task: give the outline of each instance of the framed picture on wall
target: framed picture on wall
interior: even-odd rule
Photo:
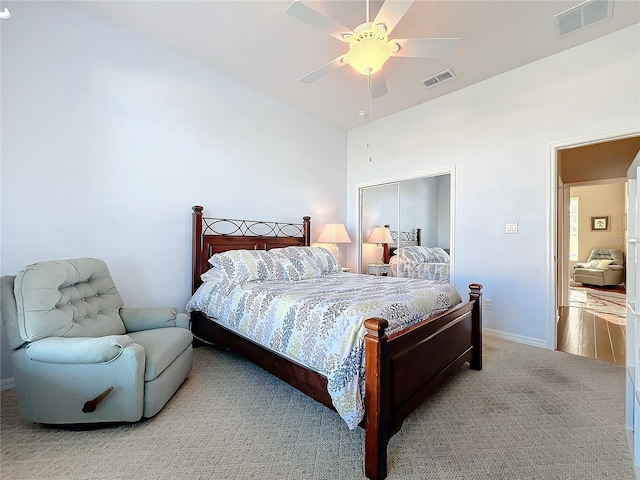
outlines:
[[[609,231],[610,217],[608,216],[598,216],[596,217],[591,217],[591,231]]]

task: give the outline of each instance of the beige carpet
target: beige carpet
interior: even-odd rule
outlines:
[[[136,424],[111,427],[93,431],[69,431],[28,424],[19,418],[14,390],[1,393],[1,443],[0,476],[4,479],[290,479],[364,479],[362,462],[363,430],[349,431],[337,415],[244,360],[224,351],[203,347],[195,350],[195,364],[190,377],[172,400],[154,419]],[[389,480],[447,479],[635,479],[624,428],[624,367],[585,358],[485,337],[485,369],[479,373],[465,368],[410,417],[389,445]]]

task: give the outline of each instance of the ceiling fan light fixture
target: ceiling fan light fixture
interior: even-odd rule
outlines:
[[[357,33],[351,38],[349,51],[345,57],[346,62],[359,73],[366,75],[372,74],[381,69],[384,64],[393,53],[385,33],[380,33],[373,29],[368,29]]]
[[[375,25],[375,30],[378,35],[386,35],[387,31],[387,28],[385,24],[384,23],[380,23]]]
[[[329,73],[337,70],[348,64],[358,73],[368,76],[369,94],[370,99],[375,99],[387,94],[386,80],[382,72],[373,76],[376,72],[380,71],[390,57],[394,56],[412,58],[443,58],[454,55],[460,38],[420,38],[388,39],[397,25],[417,0],[376,0],[381,4],[375,17],[371,21],[369,0],[364,0],[366,4],[365,22],[359,25],[352,30],[331,18],[305,4],[303,0],[294,0],[287,9],[287,13],[310,26],[323,31],[333,37],[349,45],[349,50],[299,79],[303,83],[311,83]],[[613,0],[587,0],[587,2],[613,2]]]

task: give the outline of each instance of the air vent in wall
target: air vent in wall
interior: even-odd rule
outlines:
[[[580,4],[554,16],[557,22],[558,29],[560,36],[567,35],[587,26],[594,24],[612,17],[613,5],[613,0],[589,0]]]
[[[448,70],[426,79],[421,82],[428,88],[429,88],[444,82],[453,78],[455,78],[455,75],[451,69]]]

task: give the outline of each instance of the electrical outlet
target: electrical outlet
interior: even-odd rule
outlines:
[[[490,299],[484,299],[484,309],[487,310],[491,310],[492,308],[492,300]]]
[[[510,223],[505,223],[505,233],[508,234],[517,234],[518,232],[518,224],[517,222],[514,222]]]

